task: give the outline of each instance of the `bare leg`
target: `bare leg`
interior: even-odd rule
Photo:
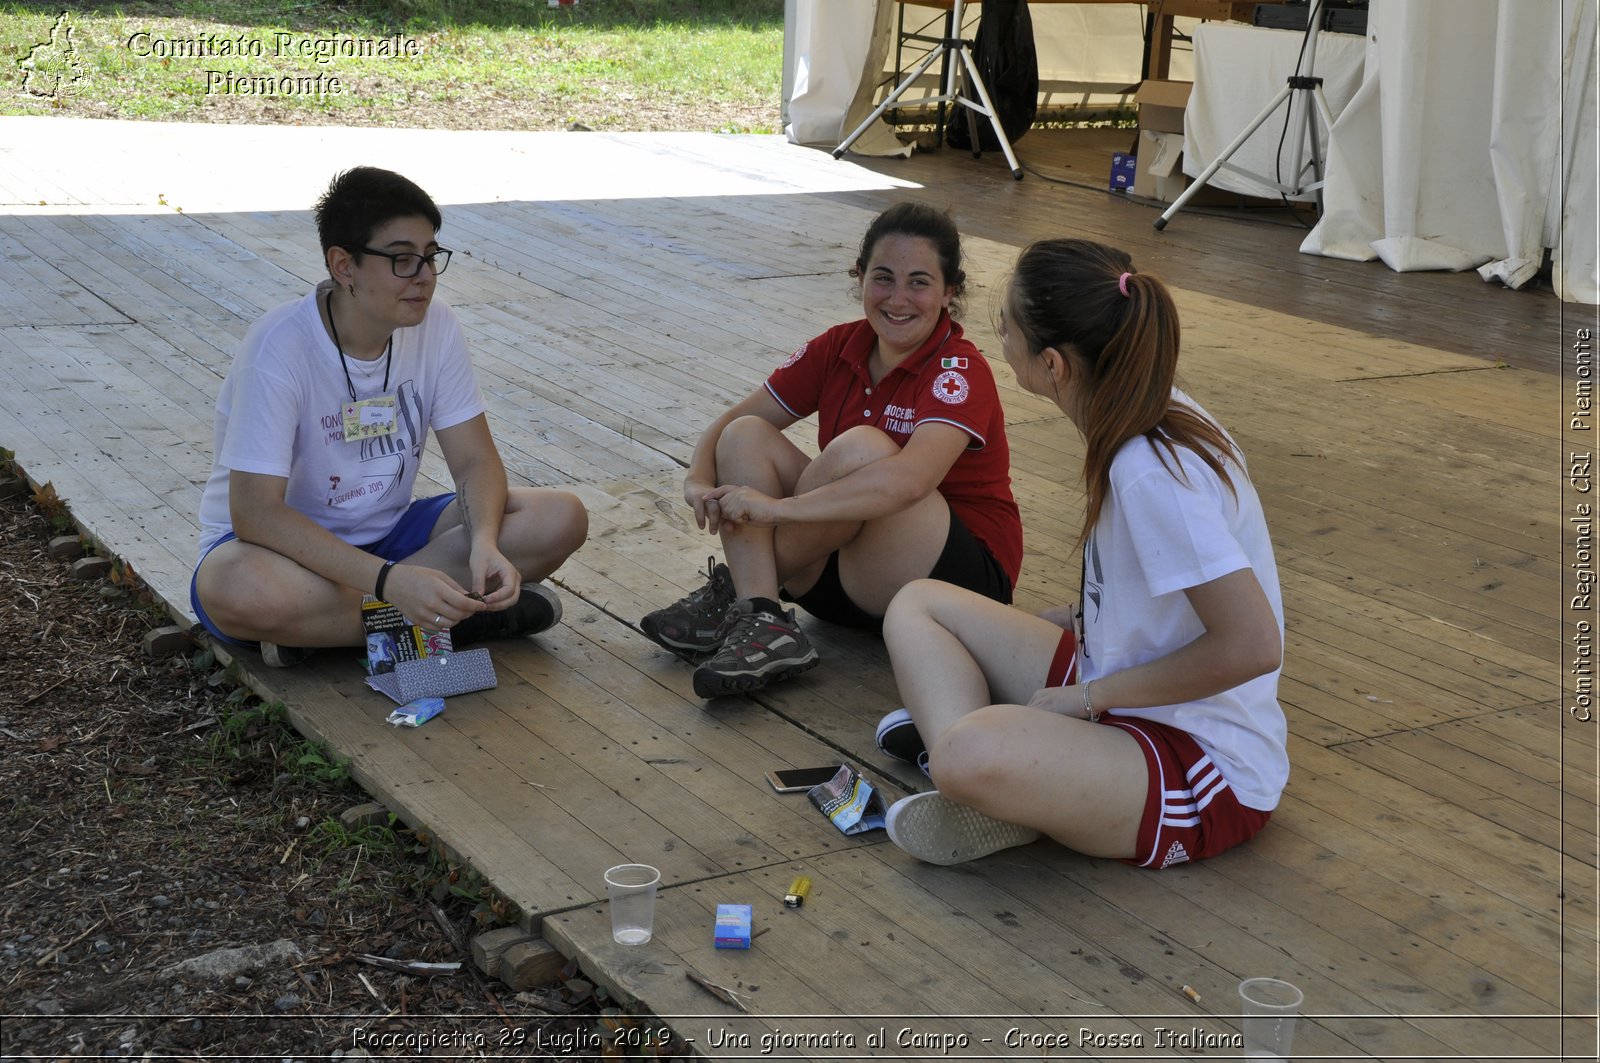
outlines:
[[[789,525],[779,528],[776,536],[777,568],[786,588],[799,595],[810,589],[821,573],[827,557],[837,549],[840,554],[840,580],[852,600],[865,611],[882,616],[896,592],[909,581],[926,576],[937,562],[949,532],[949,509],[942,496],[935,492],[901,511],[871,520]],[[861,468],[900,452],[892,438],[875,428],[859,426],[839,435],[802,473],[794,494],[801,494],[840,479]]]
[[[1052,623],[967,590],[936,581],[920,579],[905,586],[892,603],[885,620],[884,633],[900,692],[930,750],[944,731],[975,709],[998,702],[1024,704],[1045,684],[1052,659],[1063,632]]]
[[[199,569],[196,588],[202,605],[215,626],[235,639],[308,647],[359,645],[366,641],[359,610],[363,593],[326,580],[283,555],[236,539],[218,546],[207,555]]]
[[[716,454],[719,486],[733,484],[751,487],[773,498],[790,497],[810,459],[782,433],[763,418],[746,416],[729,423],[719,439]],[[741,524],[723,528],[719,534],[738,596],[778,598],[779,579],[772,528]]]
[[[527,581],[539,581],[553,573],[587,538],[588,514],[577,496],[557,488],[510,487],[498,542],[502,552]],[[427,544],[404,562],[432,567],[445,572],[463,586],[469,585],[468,557],[470,544],[460,516],[459,502],[453,502],[442,511]]]
[[[363,591],[338,585],[306,569],[282,554],[233,539],[211,551],[199,568],[197,588],[202,605],[216,626],[234,638],[305,647],[360,645],[366,640],[359,613]],[[577,496],[560,490],[518,487],[510,489],[500,540],[501,549],[529,581],[544,578],[582,544],[587,531],[587,514]],[[469,578],[467,563],[468,543],[454,502],[442,514],[427,545],[404,561],[437,568],[464,584]]]
[[[972,712],[946,731],[930,750],[930,768],[942,794],[994,818],[1033,827],[1078,852],[1097,857],[1124,858],[1134,856],[1139,825],[1148,796],[1148,769],[1137,739],[1120,728],[1067,717],[1020,705],[991,705]]]
[[[1043,684],[1062,630],[1049,622],[960,589],[928,580],[909,585],[895,600],[886,619],[885,635],[901,691],[929,749],[931,774],[944,795],[991,817],[1040,830],[1068,847],[1093,856],[1124,858],[1134,855],[1138,828],[1148,795],[1148,771],[1138,741],[1122,729],[1028,708],[1026,703]]]
[[[907,582],[927,575],[937,561],[949,533],[949,508],[936,492],[902,511],[869,521],[806,522],[769,528],[741,525],[722,531],[723,548],[739,596],[777,598],[780,585],[796,595],[809,590],[821,573],[828,555],[840,551],[840,578],[853,601],[869,612],[882,615],[896,592]],[[747,485],[773,497],[792,497],[816,489],[899,452],[897,444],[882,431],[861,425],[837,436],[814,460],[808,458],[783,434],[762,418],[744,417],[729,424],[719,440],[717,455],[719,483]]]

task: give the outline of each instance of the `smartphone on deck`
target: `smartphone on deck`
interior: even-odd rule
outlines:
[[[769,783],[777,792],[784,793],[807,791],[818,785],[829,781],[837,774],[842,765],[796,769],[781,769],[768,772],[766,777]]]

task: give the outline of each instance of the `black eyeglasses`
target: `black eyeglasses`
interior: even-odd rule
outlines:
[[[447,266],[453,251],[441,248],[426,255],[414,253],[390,253],[368,247],[361,247],[360,252],[390,259],[393,274],[397,277],[408,279],[417,276],[425,262],[435,276],[442,274]]]

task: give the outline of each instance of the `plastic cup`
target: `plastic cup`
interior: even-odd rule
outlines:
[[[1240,982],[1239,992],[1242,1002],[1244,1053],[1246,1059],[1285,1062],[1290,1058],[1295,1024],[1304,994],[1291,983],[1273,978],[1257,977]]]
[[[613,938],[618,944],[637,945],[651,941],[656,893],[660,878],[660,870],[645,864],[624,864],[610,868],[605,874],[611,910]]]

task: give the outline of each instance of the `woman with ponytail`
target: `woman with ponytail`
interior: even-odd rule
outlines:
[[[1006,358],[1022,386],[1055,402],[1085,439],[1082,606],[1054,608],[1037,617],[935,581],[912,582],[894,599],[885,620],[885,636],[906,708],[887,715],[877,731],[883,751],[920,763],[939,789],[900,800],[888,812],[888,834],[900,847],[928,863],[957,863],[1046,835],[1082,853],[1157,869],[1214,855],[1251,838],[1265,823],[1287,780],[1286,723],[1276,695],[1284,634],[1279,582],[1264,516],[1236,443],[1199,405],[1174,386],[1180,332],[1174,302],[1160,280],[1136,271],[1126,253],[1085,240],[1048,240],[1023,250],[1004,303],[1000,328]]]

